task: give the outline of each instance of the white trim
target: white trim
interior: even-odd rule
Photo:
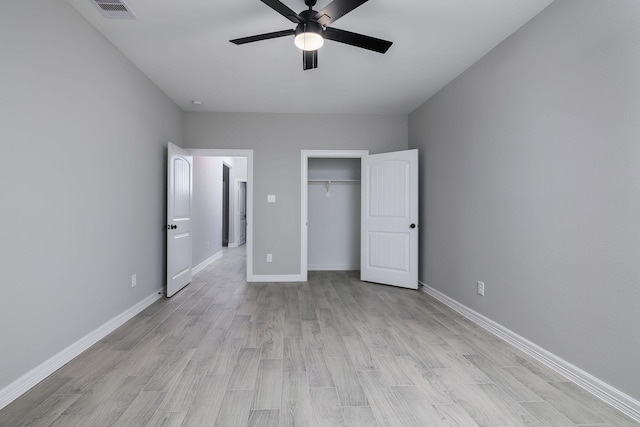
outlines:
[[[307,224],[308,220],[308,158],[361,158],[369,154],[369,150],[301,150],[301,247],[300,270],[300,281],[307,281],[308,265],[308,228]]]
[[[308,271],[355,271],[360,270],[360,265],[308,265]]]
[[[229,242],[227,247],[230,248],[235,248],[239,246],[239,244],[235,242]]]
[[[640,422],[640,402],[550,352],[490,319],[471,309],[424,283],[420,282],[420,289],[479,326],[524,352],[546,366],[573,382],[598,398],[636,421]]]
[[[253,281],[253,208],[253,191],[254,187],[253,168],[253,162],[254,150],[248,149],[189,149],[185,149],[190,152],[193,156],[233,157],[243,157],[247,158],[247,178],[246,176],[247,188],[246,222],[247,226],[246,239],[247,252],[246,273],[247,281]]]
[[[300,275],[254,275],[251,279],[246,281],[253,282],[298,282],[302,281]]]
[[[159,299],[164,295],[164,290],[159,290],[115,317],[58,353],[49,359],[20,377],[0,391],[0,410],[6,406],[43,380],[57,370],[112,332]]]
[[[196,266],[192,268],[192,275],[194,275],[198,273],[208,266],[210,264],[216,261],[221,258],[222,258],[223,254],[222,250],[217,253],[213,255]]]

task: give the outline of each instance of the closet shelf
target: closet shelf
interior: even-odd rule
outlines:
[[[308,179],[308,184],[324,184],[326,189],[326,196],[330,198],[330,188],[332,184],[347,183],[360,183],[360,180],[354,179]]]
[[[308,179],[308,182],[329,183],[346,182],[360,182],[360,180],[356,179]]]

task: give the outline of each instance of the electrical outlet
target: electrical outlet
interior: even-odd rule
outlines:
[[[270,203],[276,203],[276,196],[274,195],[268,195],[267,198],[267,202]]]
[[[271,261],[272,263],[272,253],[271,255],[270,253],[266,255],[266,262],[270,263]]]
[[[136,274],[132,274],[131,279],[131,286],[132,288],[136,286],[137,284],[137,276]]]
[[[477,293],[482,296],[484,296],[485,290],[485,283],[481,281],[478,281],[477,284]]]

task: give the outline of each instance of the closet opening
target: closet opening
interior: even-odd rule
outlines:
[[[303,150],[302,155],[302,185],[301,210],[302,214],[301,251],[301,280],[307,281],[308,271],[333,270],[360,270],[361,195],[360,191],[361,159],[369,151],[327,150]]]

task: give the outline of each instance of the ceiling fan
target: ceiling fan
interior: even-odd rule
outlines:
[[[261,1],[292,22],[297,24],[296,28],[230,40],[230,42],[239,45],[264,40],[292,35],[296,35],[294,41],[296,46],[303,50],[303,71],[318,67],[318,50],[323,44],[326,39],[366,49],[381,53],[385,53],[391,46],[392,42],[364,35],[329,27],[333,22],[363,4],[369,0],[335,0],[318,12],[313,10],[317,0],[304,0],[309,9],[297,14],[279,0],[261,0]]]

